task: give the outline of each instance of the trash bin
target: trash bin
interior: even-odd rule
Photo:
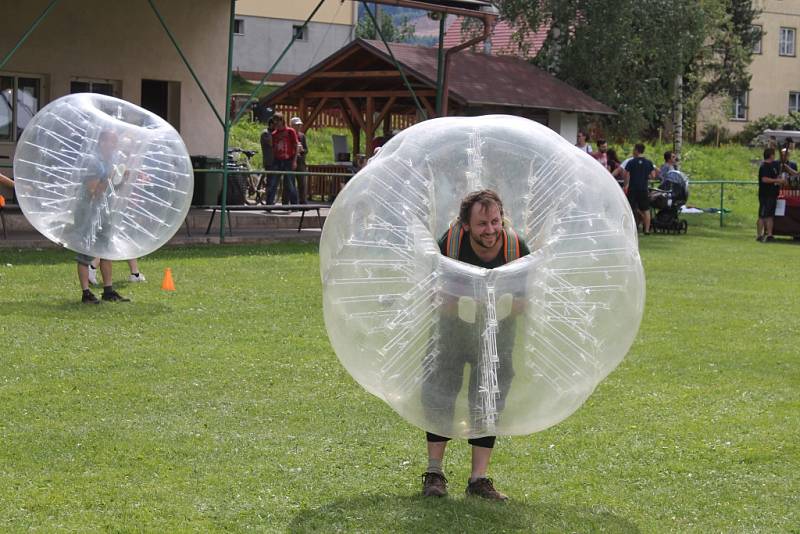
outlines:
[[[203,172],[194,174],[195,184],[192,200],[192,205],[210,205],[217,204],[218,198],[222,188],[222,172]],[[222,169],[222,160],[218,158],[201,155],[190,156],[192,163],[193,169]]]

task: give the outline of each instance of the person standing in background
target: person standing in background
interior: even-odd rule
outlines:
[[[588,142],[588,135],[584,131],[580,130],[577,135],[577,140],[576,147],[577,147],[590,155],[593,152],[592,147]]]
[[[307,171],[306,162],[306,157],[308,150],[306,135],[303,130],[303,121],[298,117],[293,117],[290,121],[290,125],[295,129],[299,140],[298,146],[297,165],[297,171],[303,173]],[[307,201],[308,176],[301,174],[297,176],[299,203],[304,205]]]
[[[293,174],[285,174],[286,171],[295,171],[297,167],[297,160],[299,139],[294,129],[286,126],[284,117],[280,114],[275,114],[273,118],[275,129],[272,133],[272,142],[274,158],[274,170],[285,172],[269,176],[267,196],[267,204],[270,205],[274,202],[279,182],[282,176],[284,190],[288,192],[288,199],[290,204],[298,204],[298,197],[295,179]]]

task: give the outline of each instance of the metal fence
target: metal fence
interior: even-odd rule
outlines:
[[[328,127],[335,128],[349,129],[349,125],[343,116],[341,110],[331,110],[321,112],[310,127],[315,129]],[[416,114],[406,114],[402,115],[391,115],[391,130],[402,130],[418,122],[419,120]],[[274,107],[275,111],[280,113],[285,117],[300,116],[299,107],[295,106],[283,104],[279,104]]]
[[[757,186],[759,181],[747,181],[725,180],[693,180],[689,182],[691,188],[707,186],[719,186],[719,217],[720,227],[724,227],[724,223],[725,207],[724,209],[725,189],[725,185],[734,186]]]

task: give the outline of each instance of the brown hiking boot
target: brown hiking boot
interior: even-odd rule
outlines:
[[[447,487],[447,479],[441,474],[433,472],[427,472],[422,475],[423,481],[423,495],[427,497],[443,497],[448,495]]]
[[[466,490],[466,495],[479,497],[491,500],[504,501],[508,500],[508,496],[498,491],[494,488],[493,481],[489,478],[483,477],[468,483]]]

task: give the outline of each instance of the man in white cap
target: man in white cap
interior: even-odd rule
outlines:
[[[303,121],[298,117],[292,117],[289,124],[296,130],[298,138],[297,167],[297,172],[306,172],[306,162],[305,158],[308,151],[307,142],[303,127]],[[308,177],[305,175],[297,175],[297,179],[299,198],[299,202],[304,205],[307,201],[307,189]]]

